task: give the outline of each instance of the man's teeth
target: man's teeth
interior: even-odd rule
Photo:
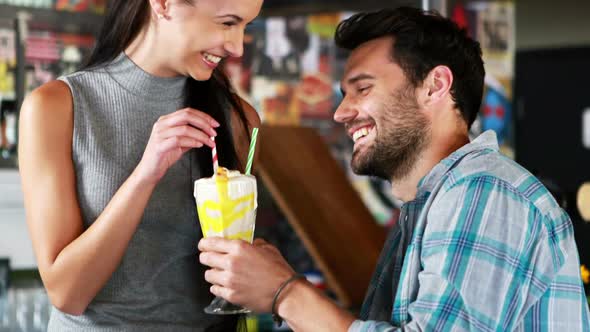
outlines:
[[[222,58],[211,54],[205,53],[204,56],[207,61],[217,64]]]
[[[359,139],[368,135],[372,130],[372,128],[364,127],[354,132],[352,137],[354,142],[358,141]]]

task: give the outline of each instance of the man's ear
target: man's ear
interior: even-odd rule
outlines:
[[[439,65],[432,69],[423,82],[420,96],[426,106],[440,102],[449,96],[454,77],[451,71],[447,66]]]

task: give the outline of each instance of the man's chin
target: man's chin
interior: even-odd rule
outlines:
[[[358,166],[355,166],[353,163],[351,166],[353,172],[357,175],[369,175],[371,174],[366,174],[366,169]]]
[[[356,175],[367,176],[376,176],[375,171],[372,166],[368,163],[364,162],[355,162],[354,159],[351,163],[351,167],[353,171]]]
[[[363,167],[362,163],[358,160],[359,158],[357,154],[358,153],[353,153],[350,163],[351,168],[355,174],[359,175],[363,175],[365,174],[361,174]]]
[[[371,157],[369,152],[368,154],[365,150],[363,154],[360,149],[355,149],[352,154],[351,163],[351,167],[354,173],[358,175],[372,175],[367,173],[370,169],[370,165]]]
[[[390,176],[387,174],[388,172],[374,164],[371,160],[357,158],[353,155],[351,162],[351,168],[356,175],[365,176],[371,176],[380,178],[386,180],[391,180]]]

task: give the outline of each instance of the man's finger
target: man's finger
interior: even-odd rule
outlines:
[[[221,254],[214,252],[202,252],[199,256],[199,260],[201,264],[217,269],[226,270],[228,267],[228,260],[225,254]]]
[[[222,253],[229,253],[232,248],[232,241],[230,240],[219,237],[207,237],[209,238],[204,238],[199,241],[198,248],[201,251],[208,251]]]
[[[214,269],[210,269],[205,272],[205,280],[209,283],[216,285],[227,286],[227,278],[226,278],[224,273],[222,270]]]
[[[237,304],[234,297],[235,296],[235,292],[228,288],[220,286],[221,285],[212,285],[210,288],[210,292],[214,295],[225,299],[230,302]]]
[[[269,244],[268,242],[261,238],[256,238],[253,243],[253,244],[257,246],[261,246]]]
[[[279,250],[273,245],[267,242],[264,239],[258,238],[254,240],[253,244],[254,246],[262,248],[266,250],[270,250],[275,252],[279,254],[281,254]]]

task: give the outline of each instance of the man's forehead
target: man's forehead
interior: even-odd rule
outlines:
[[[355,76],[359,73],[378,74],[380,70],[384,66],[394,64],[391,58],[392,38],[390,37],[383,37],[363,43],[352,51],[346,63],[344,73],[343,80],[345,80],[351,76]]]

